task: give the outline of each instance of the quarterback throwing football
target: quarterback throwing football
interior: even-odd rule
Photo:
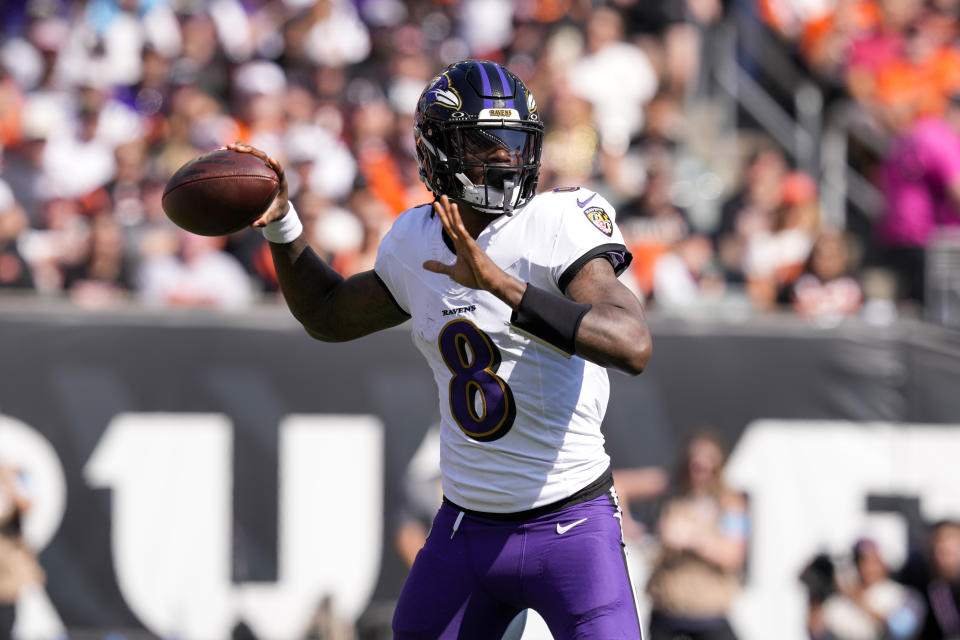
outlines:
[[[429,363],[437,383],[442,424],[441,470],[444,499],[423,549],[418,554],[396,608],[393,625],[396,639],[496,639],[517,613],[530,607],[540,613],[557,639],[639,639],[641,632],[634,596],[624,560],[618,507],[600,427],[610,392],[605,366],[638,375],[650,359],[651,340],[640,301],[616,278],[631,262],[611,206],[601,195],[580,187],[562,188],[536,195],[543,131],[536,102],[524,84],[506,68],[490,61],[468,60],[451,65],[429,83],[418,101],[414,130],[421,176],[437,200],[402,213],[380,245],[374,270],[343,279],[310,250],[296,214],[287,201],[285,180],[272,206],[256,223],[269,241],[283,293],[293,314],[317,340],[345,341],[412,320],[413,339]],[[233,144],[232,148],[266,156],[251,147]],[[283,178],[281,165],[269,160]]]

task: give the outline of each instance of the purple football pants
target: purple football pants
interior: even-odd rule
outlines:
[[[463,514],[446,503],[440,508],[423,549],[419,553],[401,593],[393,620],[394,640],[499,640],[515,614],[530,607],[541,614],[556,639],[640,640],[641,634],[636,603],[626,567],[618,510],[608,495],[601,496],[524,522],[502,522]]]

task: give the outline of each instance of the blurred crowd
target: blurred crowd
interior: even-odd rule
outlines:
[[[747,553],[751,532],[747,497],[730,487],[725,480],[727,453],[723,440],[713,431],[699,431],[687,439],[672,477],[655,467],[615,470],[614,477],[623,512],[623,537],[634,554],[648,557],[649,567],[635,560],[630,570],[639,588],[643,587],[649,608],[647,637],[657,640],[735,640],[739,636],[728,621],[747,572]],[[892,564],[893,549],[870,537],[860,537],[845,554],[818,553],[798,573],[807,600],[806,635],[811,640],[955,640],[960,638],[960,520],[946,519],[930,523],[917,520],[914,535],[907,542],[906,560]]]
[[[927,295],[925,253],[939,238],[957,238],[945,232],[960,225],[960,3],[955,0],[837,0],[829,2],[759,0],[760,15],[825,91],[829,103],[839,97],[852,99],[857,109],[852,118],[865,144],[854,143],[849,161],[871,179],[884,198],[880,211],[871,212],[871,227],[860,248],[867,263],[885,268],[896,277],[892,293],[898,298],[922,303]]]
[[[540,189],[582,184],[610,198],[635,259],[625,281],[652,306],[667,309],[734,308],[763,311],[781,306],[828,322],[859,313],[871,300],[923,299],[916,271],[934,229],[960,223],[960,105],[950,101],[960,89],[955,1],[945,0],[726,2],[719,0],[519,0],[85,0],[5,0],[0,10],[0,288],[66,297],[83,306],[104,307],[130,300],[153,306],[198,305],[238,308],[276,297],[277,285],[268,248],[258,232],[249,230],[224,238],[203,238],[180,231],[163,216],[161,199],[166,179],[190,158],[238,139],[260,147],[285,164],[296,206],[314,248],[345,276],[372,267],[379,241],[399,212],[431,199],[419,179],[412,134],[412,112],[427,80],[450,62],[472,56],[502,61],[532,88],[546,124]],[[892,208],[870,237],[859,239],[823,223],[817,177],[793,169],[783,149],[761,140],[745,151],[734,181],[726,181],[689,150],[699,127],[689,105],[703,97],[704,42],[733,10],[759,11],[787,48],[801,54],[824,84],[837,83],[894,139],[878,179]],[[869,286],[860,267],[876,246],[885,248],[883,265],[906,280],[902,288]]]
[[[818,553],[799,575],[808,599],[807,629],[811,640],[872,640],[891,639],[948,640],[960,637],[960,521],[944,520],[930,525],[925,544],[911,553],[903,567],[895,571],[888,565],[877,542],[864,537],[854,544],[849,555],[840,558]]]

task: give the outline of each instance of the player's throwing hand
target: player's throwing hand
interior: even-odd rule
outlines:
[[[276,196],[266,210],[251,226],[261,228],[273,221],[282,218],[287,212],[289,207],[288,194],[288,187],[283,167],[278,161],[261,150],[244,143],[235,142],[226,146],[231,150],[251,154],[267,162],[276,172],[280,180]]]

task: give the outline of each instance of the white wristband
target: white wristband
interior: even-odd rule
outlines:
[[[303,231],[303,226],[298,216],[292,203],[289,203],[287,213],[282,217],[269,223],[261,230],[264,237],[270,242],[276,244],[287,244],[292,242],[298,238]]]

